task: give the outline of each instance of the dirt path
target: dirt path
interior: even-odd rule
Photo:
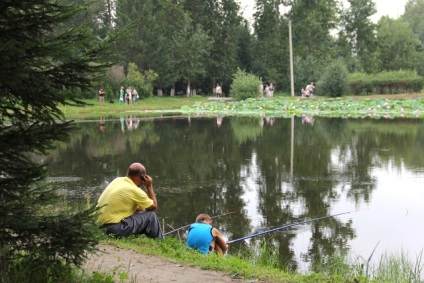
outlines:
[[[232,278],[227,274],[217,271],[203,270],[198,267],[196,267],[142,254],[110,245],[99,245],[100,252],[95,255],[90,255],[83,268],[89,273],[97,271],[115,275],[116,282],[124,282],[133,283],[137,282],[148,283],[180,282],[189,283],[194,283],[239,282],[259,282],[257,281],[247,280]],[[128,280],[121,280],[118,274],[128,274]]]

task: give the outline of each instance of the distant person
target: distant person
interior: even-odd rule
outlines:
[[[216,252],[221,255],[225,254],[227,250],[226,242],[217,229],[212,226],[212,218],[207,214],[203,213],[196,217],[196,222],[190,225],[190,227],[187,238],[187,246],[191,248],[199,251],[203,254],[207,254],[211,252]]]
[[[123,105],[124,101],[125,90],[123,85],[122,87],[121,85],[120,92],[119,101],[119,105]]]
[[[132,104],[132,92],[131,87],[129,87],[126,89],[125,96],[125,101],[127,105]]]
[[[309,95],[308,96],[308,97],[312,97],[313,96],[315,87],[313,82],[310,83],[310,84],[306,86],[305,91],[307,91]]]
[[[117,177],[109,184],[98,199],[97,206],[99,209],[98,221],[101,225],[101,229],[105,230],[105,233],[119,238],[133,235],[137,236],[143,234],[151,238],[156,238],[163,239],[163,234],[159,220],[155,212],[158,206],[156,196],[152,184],[152,177],[146,174],[146,169],[141,163],[134,163],[129,166],[126,177]],[[146,186],[147,194],[139,187]]]
[[[263,96],[264,88],[262,82],[260,82],[259,85],[259,97],[262,98]]]
[[[103,88],[100,88],[98,92],[99,99],[99,103],[100,105],[104,105],[105,103],[105,92]]]
[[[215,90],[216,97],[220,97],[222,94],[222,89],[220,85],[218,83]]]
[[[132,95],[132,100],[133,104],[137,104],[137,102],[139,97],[138,90],[137,92],[136,88],[133,88],[131,93]]]
[[[270,98],[270,89],[269,85],[266,85],[265,89],[265,93],[267,98]]]
[[[270,83],[269,88],[269,97],[272,98],[274,93],[274,87],[272,83]]]

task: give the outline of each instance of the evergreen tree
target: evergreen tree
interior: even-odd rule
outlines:
[[[280,0],[256,0],[256,12],[254,15],[255,20],[254,27],[254,32],[256,39],[254,50],[255,57],[254,62],[254,72],[264,79],[266,83],[272,82],[274,86],[281,89],[281,86],[286,86],[286,90],[290,84],[288,75],[289,73],[289,54],[288,31],[288,20],[280,15],[279,4]]]
[[[47,172],[46,167],[35,159],[32,154],[45,154],[54,142],[66,140],[73,123],[66,121],[57,105],[82,104],[77,97],[79,93],[93,91],[92,86],[103,66],[98,59],[106,50],[106,46],[112,39],[101,41],[88,29],[80,26],[69,29],[57,28],[68,23],[81,8],[73,5],[62,5],[58,2],[47,0],[6,0],[0,2],[0,59],[2,63],[0,70],[0,259],[0,281],[11,282],[45,282],[49,280],[56,282],[63,281],[71,264],[81,265],[88,250],[93,249],[97,242],[97,227],[94,222],[92,208],[77,212],[69,211],[56,205],[58,199],[54,188],[43,182]]]
[[[238,33],[237,54],[237,67],[248,72],[248,73],[252,71],[252,62],[253,54],[252,45],[254,41],[254,36],[250,33],[249,24],[246,19],[240,24]]]
[[[211,0],[204,1],[190,0],[185,0],[185,8],[193,22],[193,25],[200,25],[205,32],[209,37],[213,43],[208,58],[205,62],[207,66],[205,76],[208,82],[206,88],[212,90],[217,81],[220,85],[229,84],[231,77],[236,70],[237,66],[237,45],[239,41],[239,26],[243,19],[239,15],[240,6],[235,0],[223,0],[219,1]]]

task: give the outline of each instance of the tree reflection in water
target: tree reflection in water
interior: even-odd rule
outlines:
[[[281,265],[297,270],[309,263],[328,260],[334,253],[349,249],[352,245],[361,247],[368,256],[376,242],[368,239],[381,238],[381,233],[368,224],[379,225],[394,225],[377,203],[381,200],[391,197],[400,201],[391,204],[391,211],[395,212],[397,206],[408,207],[408,211],[420,210],[419,197],[401,198],[393,187],[398,182],[424,180],[424,159],[422,150],[424,143],[424,127],[420,120],[370,120],[336,119],[314,117],[307,122],[305,117],[294,118],[293,127],[290,119],[260,117],[260,123],[256,117],[194,118],[185,117],[154,119],[129,115],[116,119],[102,119],[100,123],[104,130],[98,130],[99,123],[80,123],[67,144],[59,144],[45,161],[53,178],[79,177],[78,182],[66,181],[59,184],[64,192],[76,199],[90,195],[92,200],[96,200],[108,182],[117,176],[123,176],[130,163],[139,161],[147,166],[153,178],[159,204],[158,216],[172,227],[179,227],[191,223],[199,213],[205,212],[211,215],[218,215],[230,211],[237,211],[233,215],[217,218],[214,223],[228,240],[239,238],[257,232],[308,219],[363,207],[376,208],[363,216],[357,214],[346,217],[334,217],[263,237],[268,244],[279,250]],[[397,246],[387,246],[398,251],[401,246],[414,248],[413,244],[401,243],[395,238],[401,231],[383,235]],[[407,233],[409,237],[423,237],[424,233],[417,220]],[[236,252],[262,239],[253,239],[242,243],[231,245],[229,252]],[[402,195],[418,191],[418,181],[406,188]],[[387,176],[393,176],[392,170],[397,171],[392,187],[384,182]],[[409,213],[408,221],[414,220],[415,214]],[[390,188],[391,194],[380,193]],[[395,225],[408,225],[404,221]]]

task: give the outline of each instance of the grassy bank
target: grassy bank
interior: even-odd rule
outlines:
[[[403,95],[396,99],[392,97],[350,97],[336,98],[316,97],[312,99],[301,99],[297,97],[293,98],[289,96],[278,96],[271,99],[264,98],[260,99],[247,99],[243,101],[226,102],[218,101],[207,101],[208,97],[199,96],[189,97],[153,97],[139,101],[137,105],[119,105],[115,102],[111,104],[107,102],[103,106],[96,100],[86,100],[87,106],[82,107],[66,106],[60,108],[67,119],[97,119],[102,116],[106,118],[116,118],[122,115],[135,114],[142,117],[174,115],[197,115],[220,116],[256,116],[260,115],[272,117],[290,117],[294,115],[299,117],[304,115],[320,117],[369,118],[424,118],[424,97],[415,95]]]
[[[352,278],[348,279],[346,274],[333,274],[330,276],[319,273],[312,273],[303,275],[287,272],[282,269],[274,267],[275,261],[267,254],[262,257],[261,254],[269,251],[265,249],[255,251],[253,256],[240,255],[238,256],[228,255],[224,257],[214,254],[206,256],[199,253],[199,252],[188,249],[182,242],[174,238],[167,238],[162,241],[154,240],[143,237],[132,238],[116,240],[112,239],[105,239],[103,242],[145,254],[152,255],[176,261],[182,263],[201,267],[202,269],[206,269],[222,271],[234,278],[240,278],[252,280],[264,280],[267,282],[304,282],[308,283],[317,282],[354,282]],[[266,258],[265,262],[263,258]]]
[[[104,239],[104,243],[111,244],[140,253],[161,257],[185,264],[197,266],[206,269],[222,271],[234,278],[257,281],[295,283],[301,283],[324,282],[328,283],[343,282],[402,282],[421,283],[421,274],[423,270],[422,253],[417,256],[415,262],[408,260],[408,255],[402,252],[398,254],[383,254],[376,265],[368,265],[367,259],[337,254],[314,268],[320,272],[310,272],[303,274],[294,273],[284,269],[278,261],[278,251],[272,250],[266,246],[265,241],[247,254],[229,255],[222,257],[214,254],[206,256],[187,248],[184,243],[174,238],[167,238],[162,241],[140,237],[116,240],[112,239]]]
[[[153,97],[141,100],[140,99],[136,105],[119,105],[116,99],[113,104],[106,101],[104,105],[100,105],[98,99],[82,100],[88,105],[84,106],[61,106],[60,109],[64,114],[67,119],[97,119],[102,116],[112,117],[117,116],[118,118],[120,114],[135,113],[142,116],[157,116],[159,112],[171,112],[182,108],[180,107],[194,105],[192,104],[207,102],[207,97],[195,96],[190,98],[184,97]]]

